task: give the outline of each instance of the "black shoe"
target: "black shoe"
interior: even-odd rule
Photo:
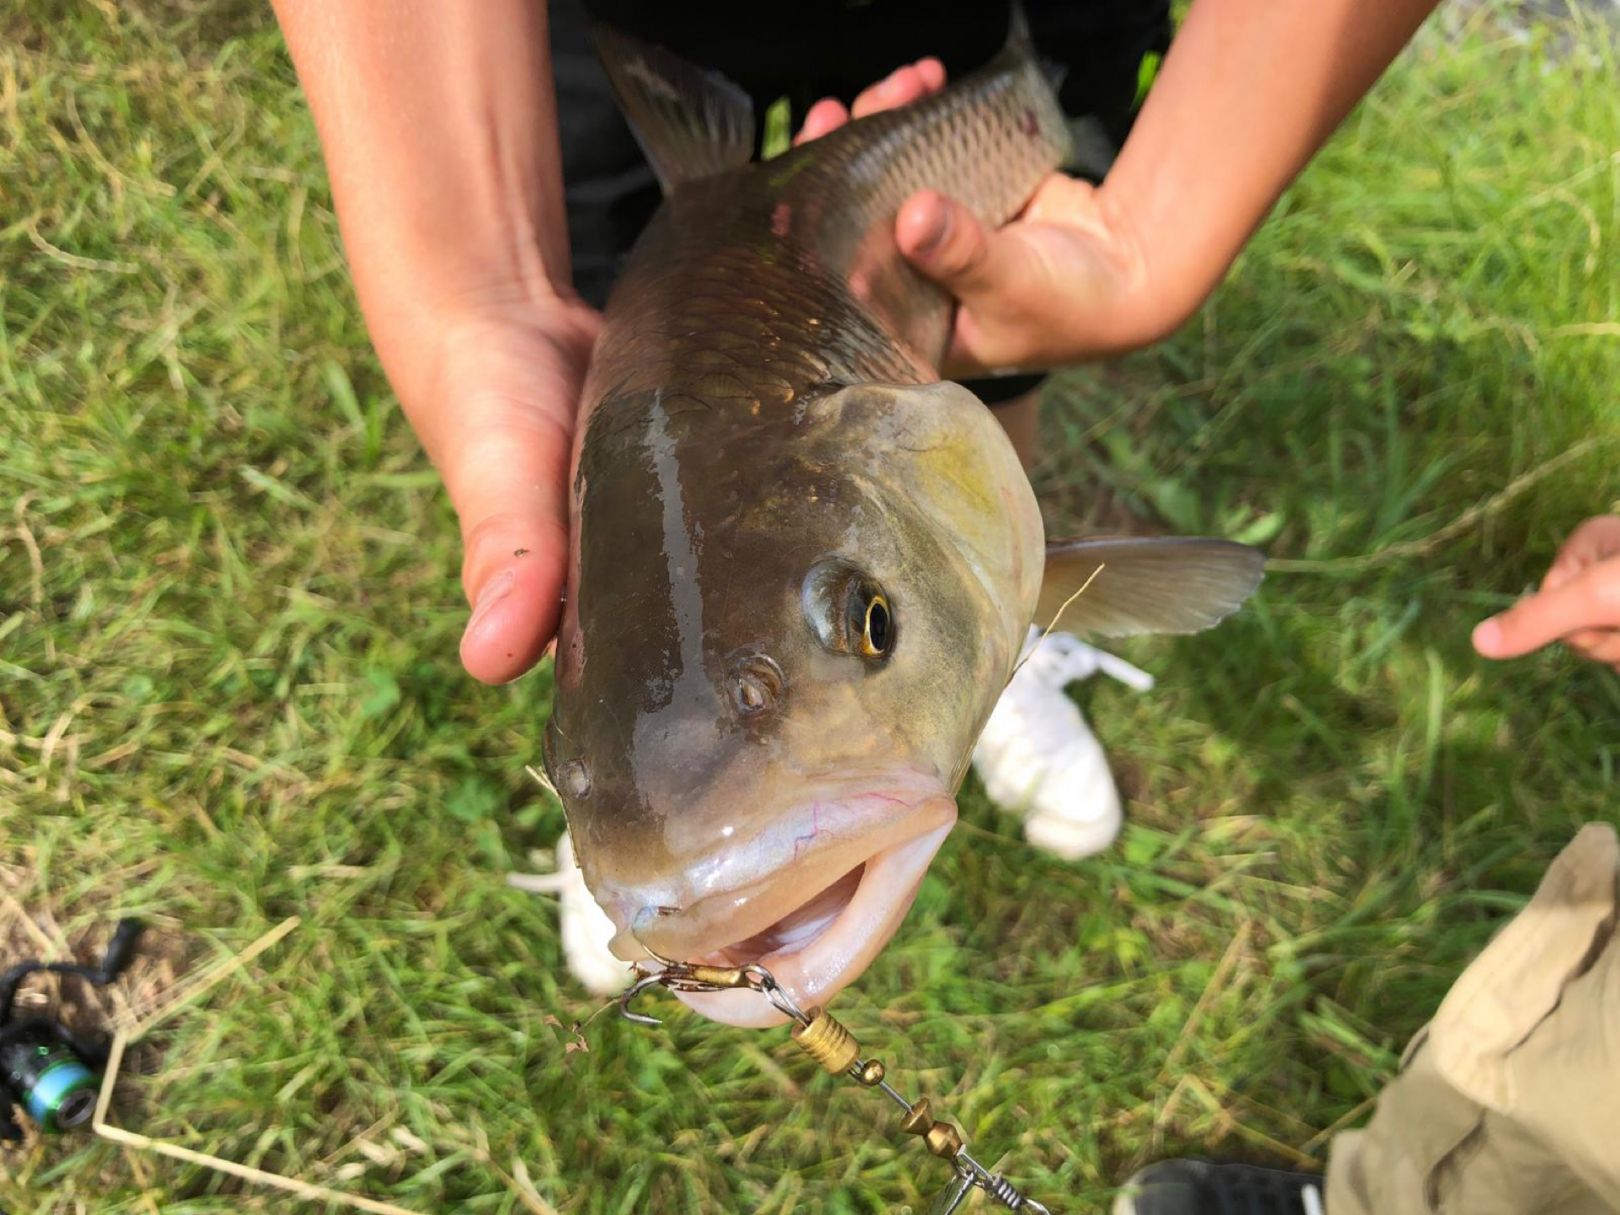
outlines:
[[[1114,1202],[1113,1215],[1325,1215],[1322,1178],[1315,1174],[1263,1168],[1238,1163],[1222,1164],[1184,1159],[1156,1163],[1133,1176]]]

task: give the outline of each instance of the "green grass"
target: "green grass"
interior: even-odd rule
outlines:
[[[659,1033],[600,1020],[573,1054],[564,1025],[593,1008],[562,974],[553,904],[503,885],[562,829],[560,814],[525,779],[549,705],[545,675],[489,690],[463,677],[454,655],[462,616],[453,520],[371,356],[345,275],[315,140],[279,38],[259,4],[12,4],[0,20],[0,933],[22,943],[18,906],[77,942],[139,912],[195,963],[236,951],[294,912],[304,925],[254,969],[170,1025],[118,1092],[119,1121],[200,1148],[434,1213],[539,1211],[517,1176],[560,1212],[921,1210],[944,1174],[937,1161],[894,1139],[880,1100],[815,1074],[782,1034],[721,1030],[677,1011]],[[1207,637],[1129,646],[1162,680],[1151,696],[1098,685],[1081,692],[1129,795],[1127,834],[1107,856],[1070,866],[1032,852],[975,788],[901,935],[841,1007],[905,1092],[925,1092],[1055,1209],[1098,1210],[1135,1164],[1180,1150],[1324,1160],[1324,1130],[1363,1114],[1411,1033],[1580,822],[1616,816],[1620,681],[1556,651],[1498,668],[1470,656],[1468,628],[1533,582],[1578,519],[1615,505],[1615,446],[1602,442],[1515,494],[1502,491],[1583,439],[1620,430],[1620,111],[1613,33],[1593,26],[1539,28],[1527,44],[1478,17],[1408,53],[1283,204],[1203,315],[1163,348],[1061,382],[1037,479],[1058,528],[1105,513],[1263,540],[1282,561],[1252,608]],[[200,1169],[72,1137],[0,1156],[0,1209],[18,1212],[276,1212],[307,1208]]]

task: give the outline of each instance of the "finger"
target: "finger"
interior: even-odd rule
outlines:
[[[1479,624],[1472,638],[1477,651],[1487,658],[1509,658],[1523,655],[1582,629],[1620,626],[1620,559],[1613,559],[1590,566],[1559,587],[1533,594],[1506,611]]]
[[[1565,644],[1580,657],[1596,662],[1612,665],[1620,663],[1620,631],[1609,630],[1583,630],[1565,639]]]
[[[794,141],[795,146],[823,136],[850,121],[850,113],[843,104],[835,99],[827,98],[815,103],[807,113],[800,131]]]
[[[1565,541],[1542,583],[1542,590],[1553,590],[1563,585],[1582,570],[1597,562],[1620,554],[1620,515],[1592,517],[1578,526]]]
[[[471,611],[460,646],[463,665],[476,679],[493,684],[511,681],[534,664],[557,628],[568,547],[566,489],[573,412],[596,320],[592,317],[549,319],[546,324],[480,324],[457,331],[446,344],[448,355],[431,406],[413,411],[411,421],[440,474],[459,520],[463,547],[462,582]]]
[[[960,297],[982,289],[994,276],[990,234],[972,213],[958,203],[934,191],[922,191],[903,204],[896,220],[896,242],[903,255],[920,271]]]
[[[793,142],[795,146],[823,136],[847,123],[852,116],[857,118],[914,101],[943,89],[946,81],[944,64],[936,58],[928,57],[897,70],[878,84],[870,86],[857,97],[852,110],[833,98],[824,98],[812,106]]]
[[[507,683],[533,666],[557,628],[568,547],[566,492],[569,439],[564,429],[537,411],[498,404],[493,408],[468,407],[464,437],[441,462],[446,485],[460,520],[464,550],[462,581],[472,611],[460,645],[462,663],[473,677],[490,684]]]
[[[943,88],[945,77],[944,65],[936,58],[926,58],[914,64],[903,66],[875,85],[870,86],[857,96],[851,110],[854,118],[861,118],[880,111],[911,103]]]

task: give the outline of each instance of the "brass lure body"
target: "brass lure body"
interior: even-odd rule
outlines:
[[[1024,1194],[1002,1175],[992,1173],[968,1153],[963,1135],[954,1124],[934,1118],[926,1096],[910,1102],[887,1082],[887,1066],[877,1058],[861,1059],[858,1039],[824,1008],[801,1009],[767,969],[756,964],[727,969],[662,960],[657,969],[641,973],[617,1000],[621,1016],[636,1023],[658,1025],[658,1019],[633,1011],[631,1005],[640,994],[655,986],[677,991],[748,989],[762,994],[792,1019],[792,1040],[829,1074],[848,1076],[864,1086],[880,1090],[903,1110],[900,1132],[921,1138],[930,1153],[952,1164],[954,1178],[932,1206],[933,1215],[948,1215],[959,1208],[973,1188],[982,1189],[1006,1208],[1031,1215],[1051,1215],[1047,1207]]]

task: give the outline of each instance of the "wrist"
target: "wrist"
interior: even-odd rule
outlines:
[[[527,306],[543,310],[567,300],[571,281],[545,6],[540,0],[481,0],[475,5],[444,5],[425,0],[274,0],[320,136],[346,252],[366,317],[392,378],[418,384],[425,376],[416,368],[448,315],[477,314]]]
[[[1178,240],[1166,240],[1157,225],[1145,221],[1139,202],[1106,180],[1097,190],[1096,209],[1108,235],[1105,243],[1116,285],[1115,295],[1098,327],[1097,354],[1112,355],[1152,345],[1170,336],[1195,313],[1218,284],[1226,268],[1224,263],[1202,256],[1187,256],[1201,251]]]
[[[558,365],[588,361],[600,315],[571,291],[528,281],[517,267],[469,256],[453,264],[447,260],[430,267],[394,267],[388,276],[371,277],[356,265],[354,278],[365,325],[384,371],[403,407],[420,429],[419,415],[452,400],[460,386],[480,381],[505,361],[498,353],[516,345],[531,353],[542,352]]]
[[[490,131],[490,137],[439,155],[433,170],[442,179],[430,191],[367,186],[357,191],[334,188],[347,259],[365,320],[389,376],[407,398],[406,385],[425,379],[418,365],[455,333],[507,326],[516,321],[527,327],[564,333],[577,327],[576,314],[592,312],[575,295],[569,280],[565,222],[560,209],[553,219],[534,204],[544,191],[538,175],[500,161],[499,135]]]

